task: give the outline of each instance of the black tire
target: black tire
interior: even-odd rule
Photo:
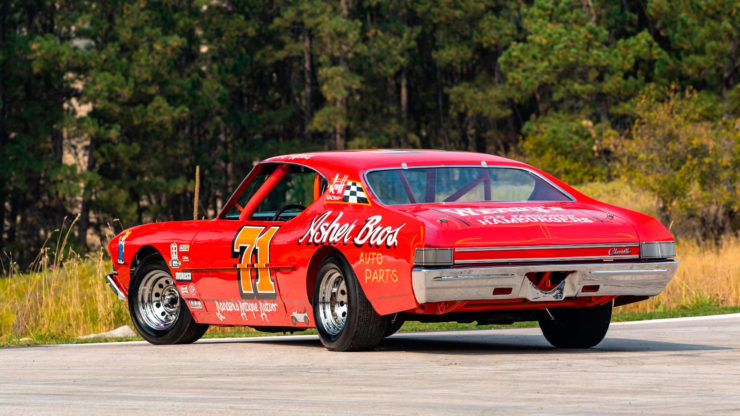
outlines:
[[[538,321],[543,334],[550,344],[557,348],[590,348],[600,343],[608,332],[612,310],[612,301],[604,305],[587,308],[554,308],[549,310],[553,318],[545,311],[539,312]]]
[[[319,269],[314,289],[313,302],[314,318],[321,342],[327,349],[335,351],[349,351],[373,348],[382,340],[388,326],[388,319],[377,314],[363,292],[354,273],[344,260],[333,257],[329,257],[324,261]]]
[[[207,331],[209,325],[196,323],[184,301],[180,296],[166,263],[157,255],[151,255],[146,257],[136,269],[129,288],[128,302],[130,315],[136,331],[146,340],[154,345],[173,344],[185,344],[195,342]]]
[[[388,337],[396,333],[403,325],[405,321],[399,314],[395,314],[390,316],[389,320],[389,324],[384,334],[384,337]]]

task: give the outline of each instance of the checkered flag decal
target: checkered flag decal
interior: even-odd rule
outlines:
[[[358,203],[365,204],[369,203],[367,196],[364,191],[360,183],[356,182],[348,181],[345,188],[342,201],[350,203]]]

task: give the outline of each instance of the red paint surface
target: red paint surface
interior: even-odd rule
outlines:
[[[177,281],[178,287],[189,286],[184,299],[202,301],[203,308],[190,310],[198,322],[220,325],[286,326],[307,327],[302,318],[308,310],[309,326],[314,327],[311,300],[317,264],[328,253],[340,253],[349,263],[366,295],[377,312],[382,315],[406,311],[419,314],[485,310],[540,308],[559,306],[589,306],[606,302],[611,298],[586,298],[566,300],[553,305],[522,300],[465,302],[419,305],[415,300],[411,280],[415,248],[424,247],[449,247],[453,248],[635,243],[631,250],[638,255],[640,241],[673,241],[672,236],[659,222],[648,216],[593,200],[553,177],[520,162],[489,155],[464,152],[425,151],[344,151],[312,153],[274,157],[263,162],[301,165],[314,170],[330,182],[338,175],[362,184],[370,200],[369,205],[325,201],[328,190],[296,217],[288,221],[255,221],[223,218],[236,201],[236,197],[256,176],[253,171],[245,180],[217,218],[210,220],[157,223],[133,227],[125,241],[124,264],[118,264],[118,242],[123,233],[110,241],[109,248],[122,287],[127,293],[134,256],[145,251],[158,252],[170,265],[172,243],[189,246],[187,251],[179,252],[180,265],[170,272],[191,273],[191,281]],[[480,166],[482,161],[488,166],[510,166],[526,168],[538,173],[574,197],[577,201],[559,202],[515,202],[442,203],[394,206],[385,206],[373,197],[363,174],[370,169],[447,165]],[[241,271],[243,277],[269,274],[275,293],[258,293],[251,297],[240,294],[238,278],[239,253],[234,251],[234,238],[245,227],[279,227],[269,243],[269,263],[251,262]],[[607,248],[513,249],[455,253],[455,260],[478,260],[485,264],[486,259],[610,256]],[[472,215],[466,209],[518,208],[525,210],[534,208],[543,210],[554,209],[589,222],[557,223],[493,224],[495,215]],[[356,224],[347,241],[307,236],[313,221],[328,212],[328,225],[340,215],[336,229],[345,224]],[[380,232],[375,235],[395,244],[355,244],[354,239],[368,219],[375,216],[382,217],[376,226],[398,231],[395,236]],[[245,207],[244,212],[252,210],[256,201]],[[182,263],[183,253],[189,259]]]

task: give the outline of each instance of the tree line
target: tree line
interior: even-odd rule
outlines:
[[[142,222],[192,218],[195,166],[201,169],[200,216],[217,211],[256,160],[279,153],[327,149],[394,147],[459,149],[518,156],[574,184],[625,176],[658,194],[663,222],[687,224],[678,231],[701,238],[740,230],[740,123],[740,3],[720,0],[137,0],[1,0],[0,33],[0,249],[29,260],[65,219],[80,214],[75,226],[77,249],[83,249],[109,226],[118,229]]]

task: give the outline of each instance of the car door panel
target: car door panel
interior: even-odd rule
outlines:
[[[281,325],[285,320],[285,309],[280,298],[275,270],[282,266],[273,261],[270,253],[272,242],[281,227],[265,222],[230,220],[215,220],[210,228],[200,233],[190,246],[190,267],[198,300],[203,301],[206,316],[215,323],[224,324],[262,326]]]

